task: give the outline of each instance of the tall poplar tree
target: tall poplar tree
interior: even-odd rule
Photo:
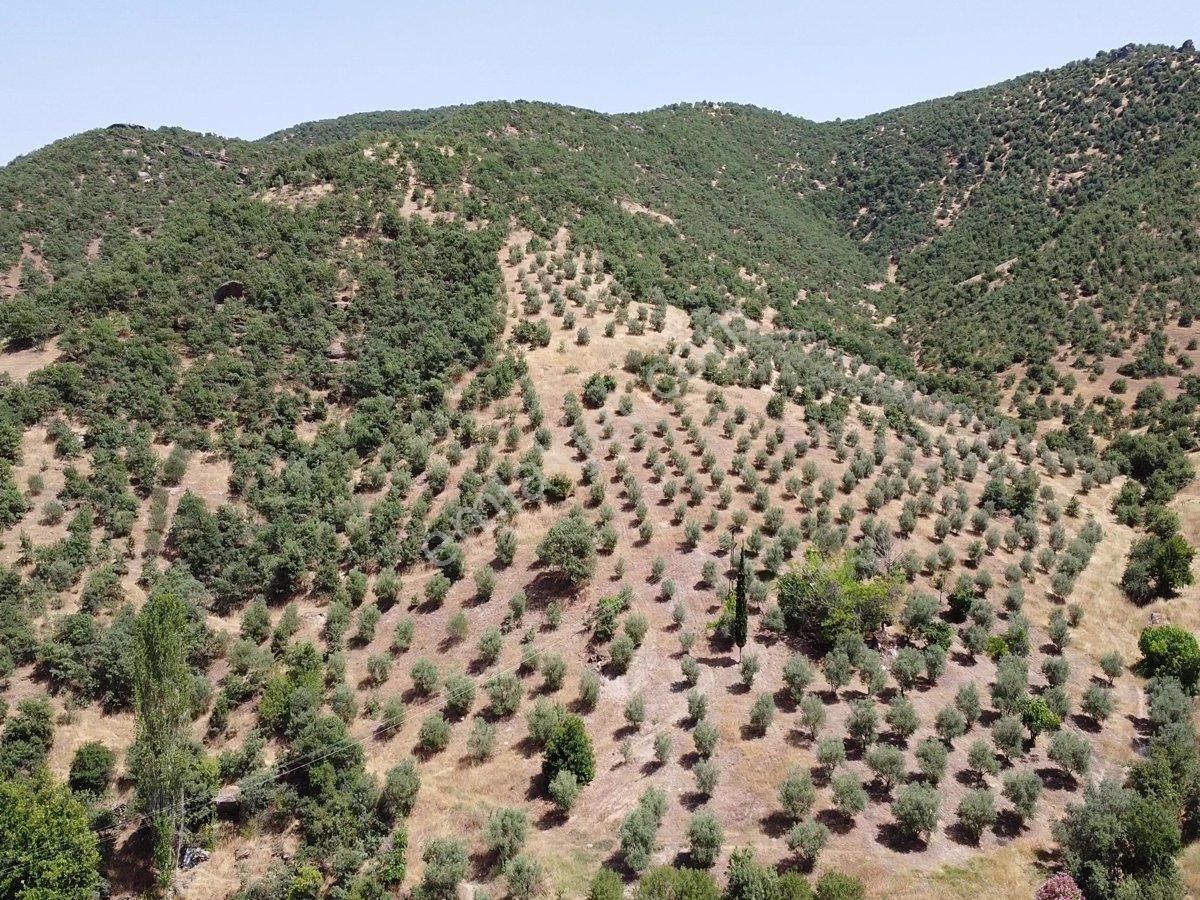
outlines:
[[[186,654],[187,607],[181,599],[169,592],[151,596],[138,616],[134,628],[133,665],[137,728],[135,742],[130,751],[130,763],[140,809],[148,817],[153,833],[153,858],[162,884],[169,884],[179,856],[179,842],[186,811],[184,807],[184,780],[188,763],[187,724],[189,720],[191,676]]]

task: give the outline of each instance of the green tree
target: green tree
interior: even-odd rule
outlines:
[[[488,849],[495,857],[501,867],[519,853],[528,835],[528,817],[524,810],[513,808],[502,808],[494,811],[488,821],[485,831],[485,839]]]
[[[576,715],[566,715],[557,726],[546,745],[543,763],[543,773],[548,783],[552,783],[561,771],[569,771],[574,774],[579,785],[585,785],[591,782],[595,775],[595,759],[592,743],[582,718]]]
[[[724,837],[723,828],[714,814],[702,810],[690,820],[687,831],[690,858],[698,867],[709,868],[714,864],[720,852]]]
[[[973,843],[977,844],[983,832],[995,824],[997,817],[994,798],[990,790],[984,788],[970,791],[960,802],[957,808],[958,824]]]
[[[537,560],[548,568],[560,574],[573,584],[580,584],[590,579],[596,567],[596,531],[584,518],[582,510],[576,508],[550,528],[537,547]]]
[[[1015,811],[1022,822],[1027,821],[1033,817],[1043,787],[1041,779],[1036,773],[1029,771],[1019,771],[1006,774],[1003,780],[1003,797],[1012,803]]]
[[[422,859],[425,865],[424,875],[417,891],[422,900],[451,900],[456,896],[458,887],[468,870],[469,859],[466,849],[460,841],[449,838],[433,838],[426,846],[422,854]]]
[[[173,593],[157,593],[149,599],[134,623],[132,655],[135,709],[137,728],[135,741],[129,752],[129,767],[134,783],[140,808],[150,821],[153,833],[153,858],[161,884],[169,884],[179,855],[179,842],[184,825],[184,781],[190,755],[186,732],[191,706],[191,672],[186,657],[185,639],[188,620],[187,605]]]
[[[588,900],[622,900],[624,889],[624,885],[619,875],[611,869],[601,868],[593,878],[589,889]]]
[[[731,629],[731,637],[738,648],[740,657],[748,636],[748,619],[747,572],[745,554],[741,553],[738,558],[738,569],[735,584],[733,618]]]
[[[95,833],[90,829],[87,808],[63,788],[55,785],[47,775],[38,775],[30,779],[0,780],[0,896],[17,900],[90,900],[98,895],[101,886],[100,859]]]
[[[1168,676],[1176,678],[1189,692],[1195,693],[1200,676],[1200,645],[1191,633],[1176,626],[1164,625],[1144,628],[1139,638],[1139,649],[1142,655],[1139,665],[1142,674],[1148,677]]]
[[[1181,847],[1180,834],[1174,811],[1153,800],[1144,798],[1110,778],[1086,787],[1083,804],[1070,804],[1063,819],[1053,825],[1053,833],[1060,846],[1065,866],[1089,897],[1181,896],[1181,890],[1163,890],[1179,880],[1175,858]]]
[[[71,763],[68,782],[72,791],[99,797],[106,791],[111,780],[116,762],[116,754],[101,742],[91,741],[80,746],[76,751]]]
[[[935,789],[919,784],[910,784],[901,789],[892,805],[892,810],[897,826],[902,833],[913,839],[929,836],[936,827],[939,815],[940,797]]]

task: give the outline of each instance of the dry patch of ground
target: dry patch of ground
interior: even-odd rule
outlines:
[[[334,189],[334,184],[327,182],[320,182],[307,185],[284,185],[280,187],[267,189],[262,196],[264,202],[285,206],[293,210],[303,207],[315,206],[321,199],[330,195]]]
[[[6,375],[15,382],[24,383],[30,375],[58,361],[60,357],[58,338],[54,337],[42,345],[19,350],[0,352],[0,375]]]
[[[671,217],[665,214],[651,209],[641,204],[625,198],[618,200],[619,206],[624,210],[631,213],[647,216],[661,224],[670,225],[676,225],[675,220]]]

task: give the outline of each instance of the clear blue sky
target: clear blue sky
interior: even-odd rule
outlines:
[[[72,133],[118,121],[181,127],[251,138],[303,121],[368,110],[417,108],[490,99],[550,100],[611,112],[641,110],[683,100],[725,100],[752,103],[819,120],[853,117],[992,83],[1024,72],[1055,66],[1130,42],[1179,44],[1186,38],[1200,39],[1200,0],[847,0],[821,3],[754,0],[657,2],[653,0],[464,2],[460,0],[319,2],[247,0],[47,0],[5,4],[0,110],[0,163]]]

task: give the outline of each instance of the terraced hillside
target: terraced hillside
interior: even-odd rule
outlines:
[[[0,169],[0,562],[0,808],[2,896],[36,883],[55,896],[92,896],[102,876],[115,897],[173,889],[188,897],[569,896],[705,897],[1027,896],[1056,872],[1092,897],[1179,896],[1200,886],[1192,839],[1200,780],[1191,707],[1200,667],[1191,548],[1200,538],[1196,483],[1200,253],[1200,57],[1190,47],[1129,47],[982,90],[849,122],[817,124],[750,107],[703,103],[619,116],[525,102],[365,115],[305,125],[253,142],[120,124],[67,139]]]

